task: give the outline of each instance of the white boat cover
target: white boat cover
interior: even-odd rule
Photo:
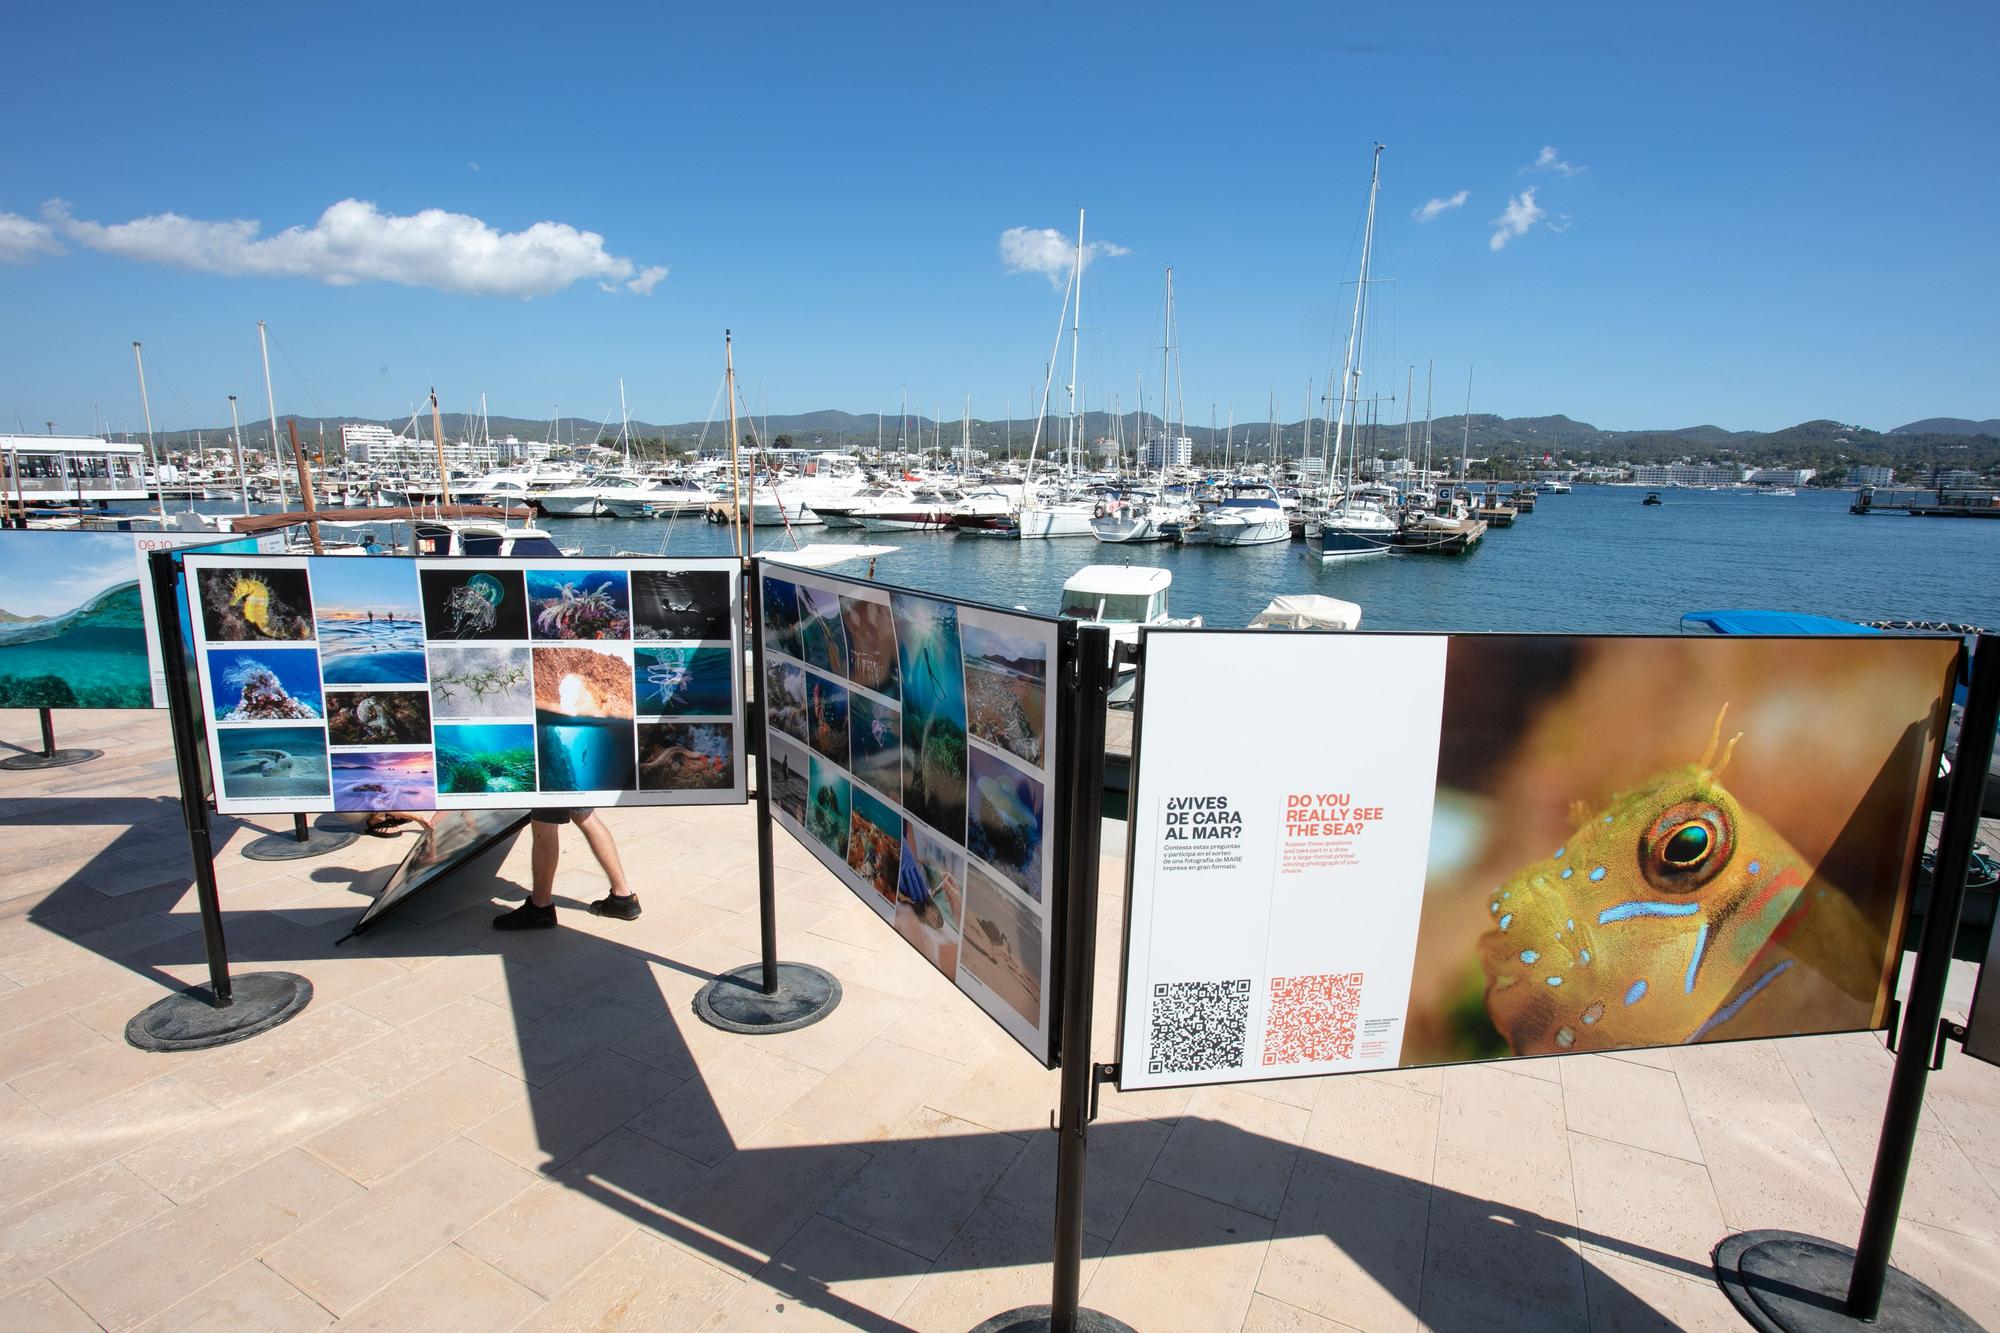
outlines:
[[[812,543],[792,551],[769,549],[757,553],[761,558],[770,562],[805,568],[824,568],[855,560],[870,559],[896,551],[897,546],[870,544]]]
[[[1351,631],[1359,628],[1363,609],[1357,604],[1321,595],[1279,595],[1250,623],[1250,628],[1271,628]]]

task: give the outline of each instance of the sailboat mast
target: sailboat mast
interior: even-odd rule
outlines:
[[[1345,358],[1338,420],[1335,425],[1334,444],[1328,463],[1328,483],[1330,488],[1333,470],[1340,460],[1349,402],[1355,402],[1357,410],[1356,424],[1358,429],[1358,385],[1364,328],[1362,319],[1366,296],[1376,204],[1379,187],[1379,160],[1385,145],[1374,144],[1370,190],[1362,246],[1357,288]],[[1348,464],[1347,489],[1351,490],[1353,468],[1351,456]]]
[[[1469,484],[1469,419],[1472,389],[1473,368],[1469,365],[1465,411],[1462,421],[1462,445],[1459,475],[1462,484]]]
[[[236,395],[230,393],[228,397],[232,420],[232,437],[242,505],[244,515],[248,516],[251,511],[247,475],[244,468],[242,451],[239,416]]]
[[[279,505],[281,512],[286,506],[285,483],[278,443],[275,407],[268,356],[268,345],[265,321],[258,320],[258,329],[269,415],[271,455],[277,480]]]
[[[157,506],[162,529],[165,529],[164,480],[161,475],[154,439],[154,432],[143,368],[143,361],[140,341],[134,340],[133,345],[148,439],[147,446],[149,464],[153,467]],[[80,495],[82,489],[79,484],[78,490]]]
[[[741,519],[742,484],[738,446],[732,336],[730,330],[725,329],[725,391],[728,401],[730,440],[732,525],[733,549],[739,560],[743,554]]]
[[[1075,295],[1071,335],[1072,349],[1072,362],[1068,390],[1070,419],[1069,438],[1070,462],[1073,469],[1076,437],[1078,428],[1077,417],[1077,395],[1079,376],[1081,312],[1081,277],[1085,254],[1084,241],[1084,210],[1079,207],[1079,216],[1074,274]]]
[[[629,473],[631,465],[629,419],[624,380],[621,375],[618,380],[619,387],[621,418],[621,441],[623,445],[625,470]]]
[[[1427,361],[1427,379],[1423,463],[1423,486],[1427,491],[1431,485],[1432,459],[1432,400],[1435,364],[1434,359]]]

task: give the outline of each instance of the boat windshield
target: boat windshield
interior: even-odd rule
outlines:
[[[1062,617],[1089,621],[1141,623],[1148,619],[1149,599],[1146,594],[1106,594],[1087,589],[1065,589],[1059,613]]]
[[[510,549],[505,553],[512,556],[560,556],[564,553],[549,537],[534,535],[513,538]]]

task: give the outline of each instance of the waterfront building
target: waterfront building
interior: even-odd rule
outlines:
[[[1743,479],[1747,483],[1766,486],[1787,486],[1794,487],[1806,485],[1813,476],[1817,475],[1817,470],[1812,468],[1758,468],[1747,473]]]
[[[1688,486],[1733,486],[1742,480],[1742,467],[1734,464],[1681,463],[1636,465],[1631,468],[1631,478],[1637,485],[1659,487]]]
[[[1893,467],[1877,465],[1858,465],[1849,471],[1850,480],[1859,485],[1872,486],[1888,486],[1895,483],[1895,471]]]
[[[50,435],[0,435],[0,481],[10,502],[17,495],[28,504],[95,503],[147,499],[148,493],[143,444],[115,443],[96,437]]]

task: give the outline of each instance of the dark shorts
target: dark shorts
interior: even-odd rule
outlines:
[[[581,808],[551,808],[537,809],[531,812],[531,818],[535,823],[558,825],[581,821],[593,813],[594,808],[585,807]]]

